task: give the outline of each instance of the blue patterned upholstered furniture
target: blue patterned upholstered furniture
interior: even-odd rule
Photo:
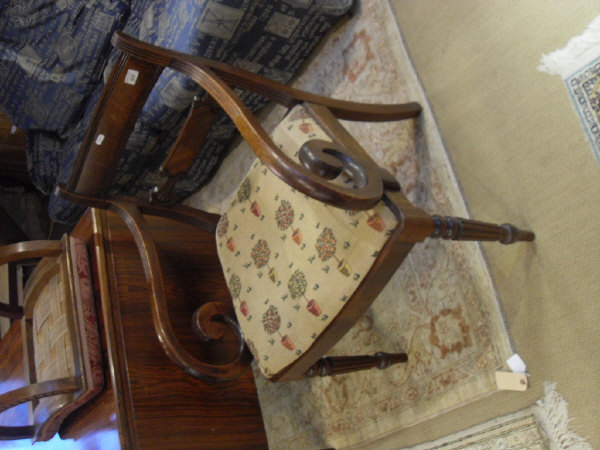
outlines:
[[[54,196],[52,192],[58,180],[64,182],[71,172],[78,151],[104,85],[103,79],[116,60],[117,53],[110,49],[109,41],[114,30],[119,29],[146,42],[220,61],[255,72],[282,83],[288,82],[328,30],[352,6],[353,0],[308,1],[304,0],[100,0],[93,2],[82,0],[32,0],[24,2],[9,2],[5,9],[0,8],[0,107],[16,125],[29,131],[27,155],[31,178],[39,190],[51,196],[49,209],[52,218],[61,222],[75,222],[83,209]],[[168,68],[160,77],[136,124],[112,187],[113,192],[128,195],[145,194],[158,183],[157,172],[185,119],[193,98],[202,93],[198,85]],[[177,181],[176,190],[179,199],[186,197],[207,182],[216,169],[235,133],[232,123],[222,111],[218,116],[187,176]],[[241,96],[254,113],[268,102],[254,93],[245,92]]]

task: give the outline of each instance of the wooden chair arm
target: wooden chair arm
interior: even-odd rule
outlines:
[[[186,74],[196,81],[188,72],[191,66],[199,66],[210,70],[229,85],[242,88],[259,94],[288,108],[292,107],[305,102],[324,106],[330,109],[337,118],[345,120],[366,121],[387,121],[400,120],[417,117],[422,109],[419,103],[413,102],[402,104],[368,104],[334,99],[300,90],[284,85],[252,72],[216,61],[203,58],[197,56],[157,47],[134,38],[116,30],[111,42],[118,49],[142,59],[161,66],[167,66]],[[202,87],[206,88],[203,84],[199,83]]]
[[[116,201],[110,201],[110,208],[122,218],[134,238],[140,256],[150,295],[150,302],[154,328],[159,341],[163,349],[172,362],[178,366],[191,376],[209,381],[223,381],[236,378],[247,369],[252,358],[244,343],[241,332],[237,333],[238,343],[237,354],[230,362],[223,364],[212,364],[201,361],[192,355],[182,346],[177,338],[170,322],[166,299],[163,279],[157,251],[148,226],[141,212],[135,205],[128,202]]]
[[[36,258],[40,258],[48,256],[57,256],[62,252],[61,241],[39,240],[36,241],[29,241],[12,244],[0,247],[0,264],[4,264],[19,261]]]
[[[26,402],[46,397],[73,392],[77,391],[80,387],[80,383],[77,377],[66,377],[53,380],[46,381],[22,387],[0,395],[0,413],[6,410]],[[0,426],[0,440],[9,440],[30,438],[34,437],[35,429],[31,424],[27,426]]]
[[[28,241],[11,244],[0,247],[0,265],[44,257],[47,256],[56,256],[60,254],[62,250],[60,241],[49,241],[40,240],[36,241]],[[20,306],[12,305],[5,303],[0,303],[0,316],[12,319],[22,319],[25,310]]]

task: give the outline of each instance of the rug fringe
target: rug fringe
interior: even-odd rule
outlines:
[[[568,404],[564,398],[556,391],[556,383],[547,381],[544,384],[545,397],[534,404],[532,409],[535,415],[548,437],[552,449],[592,450],[592,446],[583,439],[582,437],[568,429],[569,421],[567,408]]]
[[[583,34],[570,39],[567,45],[563,48],[542,56],[538,70],[554,75],[559,75],[564,79],[571,75],[581,68],[584,64],[599,56],[600,38],[600,15],[589,24]]]

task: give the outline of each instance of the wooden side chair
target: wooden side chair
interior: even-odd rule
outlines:
[[[145,271],[156,334],[169,358],[192,376],[213,380],[233,378],[246,368],[253,355],[265,376],[272,380],[291,380],[306,376],[335,374],[373,367],[383,368],[408,359],[405,353],[321,358],[361,317],[412,248],[427,237],[460,240],[492,240],[508,243],[534,240],[533,233],[519,230],[511,224],[497,225],[457,218],[432,216],[410,204],[394,177],[376,164],[337,120],[388,121],[418,117],[422,108],[416,103],[393,105],[361,104],[336,100],[293,89],[248,72],[219,63],[149,45],[117,32],[112,43],[122,52],[105,87],[68,184],[58,185],[58,194],[74,202],[115,211],[128,226],[136,242]],[[170,323],[159,258],[143,214],[157,215],[194,224],[200,232],[214,233],[224,277],[214,282],[226,285],[231,294],[232,302],[205,302],[194,314],[192,325],[200,339],[219,339],[230,326],[239,339],[236,353],[227,364],[214,365],[192,355],[180,344]],[[165,66],[182,72],[206,90],[206,97],[195,102],[180,136],[161,169],[166,181],[152,192],[149,200],[108,195],[108,190],[133,125],[156,78]],[[225,110],[258,158],[221,217],[170,202],[179,174],[184,173],[210,125],[217,106]],[[233,87],[250,90],[292,109],[271,138],[235,94]]]
[[[65,236],[59,241],[30,241],[0,247],[0,264],[30,263],[35,258],[41,258],[23,287],[19,286],[12,291],[23,297],[23,307],[0,303],[0,315],[14,319],[21,319],[22,327],[24,369],[28,384],[24,387],[0,394],[0,412],[23,403],[29,402],[32,425],[24,426],[0,427],[0,440],[31,438],[35,441],[46,441],[54,436],[65,418],[100,392],[104,383],[101,351],[95,311],[87,249],[83,241]]]

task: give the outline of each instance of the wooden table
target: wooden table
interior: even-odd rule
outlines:
[[[87,240],[91,255],[106,366],[107,386],[98,397],[71,415],[64,423],[60,431],[61,437],[95,448],[114,448],[119,441],[121,448],[265,448],[267,444],[253,377],[249,369],[238,380],[219,383],[207,383],[188,376],[171,362],[164,353],[154,332],[145,279],[135,245],[124,223],[114,214],[104,211],[89,209],[71,234]],[[212,361],[228,359],[228,345],[207,347],[193,336],[190,325],[192,312],[204,301],[229,298],[220,268],[214,258],[205,256],[216,251],[214,239],[191,226],[157,218],[148,218],[163,266],[168,296],[171,321],[180,340],[186,347]],[[5,379],[7,368],[0,362],[0,380]],[[11,346],[16,346],[13,342],[17,337],[11,335]],[[200,246],[205,247],[203,252],[196,251]]]

